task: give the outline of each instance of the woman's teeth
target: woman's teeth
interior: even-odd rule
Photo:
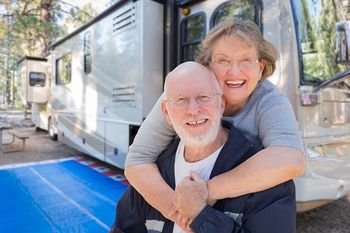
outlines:
[[[226,81],[225,84],[231,87],[237,87],[242,86],[245,82],[245,80],[229,80],[231,81]]]

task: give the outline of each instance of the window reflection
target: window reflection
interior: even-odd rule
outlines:
[[[200,43],[203,39],[205,35],[205,19],[204,14],[198,14],[196,15],[190,16],[184,19],[181,24],[181,28],[182,36],[181,45],[182,49],[181,60],[182,62],[186,61],[193,60],[196,58],[199,53]]]
[[[84,73],[88,74],[91,73],[92,62],[91,53],[91,32],[89,31],[84,34],[84,44],[83,48],[84,58]]]
[[[203,15],[198,15],[193,17],[192,17],[184,22],[185,35],[184,42],[189,42],[198,39],[202,38],[204,35],[204,19]]]
[[[254,21],[255,19],[255,8],[254,4],[252,0],[240,0],[238,1],[230,1],[225,3],[218,8],[213,16],[212,22],[212,26],[214,26],[219,23],[223,21],[229,17],[233,17],[245,20],[250,20]]]
[[[70,83],[71,81],[71,80],[72,54],[70,53],[64,56],[56,61],[56,83],[60,85],[64,85]]]
[[[181,23],[181,34],[182,32],[181,41],[181,62],[195,59],[199,53],[200,49],[200,42],[204,39],[206,32],[205,24],[206,25],[204,12],[199,14],[186,17]],[[260,12],[261,10],[258,5],[254,5],[254,3],[259,1],[247,0],[236,0],[234,1],[228,1],[218,6],[218,7],[214,12],[211,21],[211,26],[214,26],[229,17],[233,17],[238,18],[245,20],[250,20],[254,21],[258,23],[257,10]]]
[[[45,83],[46,77],[45,73],[39,72],[30,72],[29,75],[29,82],[30,86],[43,87],[45,86]]]
[[[296,27],[302,63],[302,80],[308,82],[317,82],[328,79],[346,70],[348,66],[344,64],[337,64],[335,44],[336,23],[343,20],[347,13],[340,3],[340,1],[334,0],[325,1],[323,0],[302,0],[300,1],[292,1],[294,12],[296,18],[295,22],[297,22]]]

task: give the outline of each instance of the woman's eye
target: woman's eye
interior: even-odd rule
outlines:
[[[230,65],[230,61],[223,59],[222,59],[218,61],[219,64],[227,66]]]
[[[241,63],[246,64],[250,64],[253,62],[249,59],[245,59],[241,61]]]

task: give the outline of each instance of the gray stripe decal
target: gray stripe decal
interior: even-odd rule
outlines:
[[[163,221],[155,220],[146,220],[146,223],[145,224],[148,231],[148,233],[161,233],[163,229],[164,225],[164,222]]]
[[[241,226],[242,225],[243,213],[234,213],[226,211],[225,213],[224,211],[225,214],[233,219],[234,219],[234,220],[237,224]]]

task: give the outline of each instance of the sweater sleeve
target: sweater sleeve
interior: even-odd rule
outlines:
[[[304,153],[304,149],[303,144],[300,133],[298,129],[298,125],[291,105],[287,98],[283,96],[271,95],[271,97],[266,96],[262,98],[258,108],[258,122],[259,136],[262,143],[264,147],[278,146],[282,146],[291,147],[296,149]]]
[[[210,233],[214,232],[227,233],[246,233],[239,223],[238,225],[235,220],[224,213],[220,211],[216,210],[212,207],[207,205],[197,216],[190,225],[190,227],[194,232],[199,233]],[[238,222],[241,221],[240,217],[237,218]]]
[[[159,155],[167,146],[173,139],[175,135],[175,131],[166,121],[161,109],[162,95],[155,105],[142,124],[132,144],[129,148],[125,163],[125,167],[142,164],[150,163],[154,163]]]

